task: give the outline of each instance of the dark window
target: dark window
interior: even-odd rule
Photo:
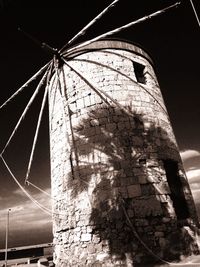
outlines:
[[[167,179],[169,187],[171,192],[170,196],[173,203],[174,208],[178,219],[181,220],[186,219],[190,216],[188,207],[183,190],[183,186],[178,173],[178,163],[172,160],[168,159],[163,161]]]
[[[136,62],[133,62],[133,65],[136,78],[139,83],[141,83],[145,84],[146,82],[146,81],[144,73],[145,66]]]

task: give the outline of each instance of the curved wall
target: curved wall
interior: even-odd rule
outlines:
[[[143,263],[156,260],[156,256],[163,258],[169,257],[174,258],[178,257],[182,254],[188,254],[197,249],[196,244],[190,234],[193,230],[196,231],[196,213],[192,197],[184,171],[173,132],[150,57],[140,47],[121,41],[103,40],[78,50],[66,57],[66,62],[60,65],[59,76],[53,75],[49,98],[51,154],[52,189],[53,196],[55,260],[56,266],[133,266],[137,262]]]

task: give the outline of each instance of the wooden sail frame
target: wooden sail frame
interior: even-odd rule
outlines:
[[[0,110],[8,104],[20,93],[33,81],[39,78],[39,76],[44,72],[42,79],[40,80],[36,89],[20,117],[4,147],[0,153],[0,157],[13,178],[16,182],[17,180],[16,178],[10,169],[6,161],[3,156],[4,153],[11,142],[13,137],[18,129],[23,119],[26,115],[36,96],[42,87],[44,83],[48,84],[49,79],[51,78],[51,74],[55,73],[58,71],[59,61],[61,61],[66,65],[71,68],[69,61],[67,61],[68,57],[72,53],[77,49],[79,49],[96,41],[107,37],[117,33],[132,26],[151,19],[168,11],[179,6],[181,2],[177,2],[174,4],[162,9],[143,17],[137,20],[100,35],[94,38],[72,47],[70,45],[81,36],[94,24],[104,15],[108,12],[108,10],[116,5],[119,0],[115,0],[109,5],[92,20],[79,32],[70,40],[59,50],[51,47],[47,44],[39,41],[25,32],[20,29],[19,30],[25,33],[25,35],[31,39],[36,43],[42,48],[49,52],[50,54],[54,54],[54,59],[49,62],[44,66],[35,74],[22,86],[10,97],[0,106]],[[46,97],[47,89],[44,94],[44,97],[42,102],[35,133],[31,151],[27,170],[25,180],[25,184],[32,185],[29,181],[29,176],[33,159],[36,143],[37,145],[38,134],[42,116],[44,109],[44,105]],[[89,85],[91,89],[95,91],[102,98],[105,103],[109,104],[108,99],[118,105],[118,103],[108,95],[103,92],[99,89],[94,87],[91,82],[81,75],[78,70],[72,69],[76,74]],[[40,208],[44,210],[45,210],[45,206]],[[93,62],[93,64],[98,64],[98,62]],[[57,72],[58,81],[59,77],[58,72]],[[26,192],[25,188],[23,191]],[[113,71],[118,71],[113,69]],[[36,205],[39,207],[41,205]]]

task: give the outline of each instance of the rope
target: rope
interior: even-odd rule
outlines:
[[[27,181],[28,187],[30,185],[41,192],[42,193],[43,193],[49,197],[52,199],[50,200],[55,200],[55,198],[52,198],[51,194],[50,194],[34,184],[29,181]],[[51,211],[52,214],[55,215],[62,216],[66,217],[66,213],[54,212]]]
[[[124,201],[125,200],[121,199],[121,206],[125,215],[127,221],[132,231],[135,236],[148,252],[152,255],[157,259],[160,259],[158,260],[168,264],[168,262],[164,260],[163,260],[155,254],[153,252],[142,240],[139,236],[129,217],[124,206]]]
[[[77,149],[75,145],[75,141],[73,127],[71,117],[71,112],[69,106],[68,99],[67,88],[66,84],[65,73],[63,68],[62,66],[61,70],[63,78],[63,91],[61,86],[60,90],[62,91],[63,100],[63,104],[65,100],[66,101],[68,117],[69,117],[69,125],[72,138],[72,143],[74,151],[75,158],[77,166],[79,169],[78,157],[77,153]],[[74,176],[74,171],[73,164],[71,158],[70,159],[70,160],[72,176]],[[69,149],[70,153],[70,158],[72,155],[72,151],[71,146]],[[69,141],[69,136],[67,133],[68,139],[68,143]],[[64,106],[64,111],[66,114],[65,108]],[[67,127],[67,122],[66,124],[66,129]],[[59,78],[60,80],[60,77]]]
[[[47,75],[50,73],[49,69],[48,68],[47,73],[49,70],[49,73],[46,75],[48,76],[46,88],[44,93],[42,102],[41,107],[38,118],[38,120],[35,133],[30,156],[27,170],[25,178],[25,184],[26,184],[29,178],[29,176],[32,164],[34,153],[36,145],[38,138],[39,131],[43,114],[48,92],[48,88],[49,84],[50,75]],[[52,65],[50,65],[49,67],[50,69]]]
[[[27,88],[29,84],[34,80],[47,68],[50,63],[49,61],[45,66],[44,66],[33,76],[23,85],[9,98],[0,106],[0,110],[6,105],[13,99],[21,92],[23,91],[23,88],[24,90],[26,86]]]
[[[25,185],[28,181],[29,177],[32,164],[33,160],[34,153],[36,145],[38,138],[39,131],[41,123],[41,121],[45,105],[48,91],[48,88],[46,87],[43,98],[41,107],[39,115],[37,124],[35,133],[30,156],[27,170],[25,178]]]
[[[62,93],[61,83],[59,75],[58,70],[57,70],[59,82],[60,89],[61,95],[63,101],[62,102],[63,104],[64,114],[67,118],[67,116],[64,103],[65,99],[67,103],[68,114],[70,125],[70,131],[71,131],[73,147],[75,151],[75,155],[76,163],[79,170],[79,168],[78,157],[76,148],[75,143],[74,135],[73,131],[73,127],[71,119],[70,110],[68,101],[67,90],[65,76],[64,70],[62,67],[63,81],[64,84],[63,91]],[[70,156],[71,154],[71,150],[69,136],[67,132],[67,130],[66,132],[68,140],[68,148],[70,152]],[[84,187],[86,191],[86,193],[88,197],[88,202],[90,206],[91,207],[92,207],[91,200],[86,188]],[[73,176],[73,166],[71,160],[70,159],[71,166],[71,170]],[[86,184],[88,183],[83,179],[80,177],[78,178]],[[66,129],[67,129],[67,123],[66,125]]]
[[[58,215],[61,216],[65,216],[66,218],[66,214],[62,213],[51,212],[53,211],[47,208],[41,204],[27,192],[25,188],[21,185],[15,176],[12,172],[2,155],[0,155],[1,158],[4,164],[11,176],[15,182],[27,197],[40,209],[49,215],[52,216],[52,214]],[[30,182],[28,181],[29,185],[30,184],[37,189],[42,192],[46,194],[49,194],[40,188],[36,186]]]
[[[54,90],[54,92],[52,104],[51,119],[49,119],[49,122],[50,130],[52,130],[52,125],[53,113],[55,104],[56,90]],[[51,81],[51,86],[48,91],[48,98],[50,98],[50,93],[53,88],[52,87],[53,84],[55,83],[56,75],[54,75]],[[57,85],[57,83],[55,86],[56,89]],[[58,83],[58,79],[56,82]],[[50,103],[49,104],[50,106]]]
[[[4,164],[11,176],[15,182],[23,192],[36,206],[49,215],[52,215],[51,210],[45,207],[41,204],[29,194],[19,182],[12,172],[11,169],[10,169],[2,155],[0,155],[1,158]]]
[[[61,84],[59,72],[58,68],[56,68],[57,81],[59,90],[61,97],[61,99],[63,107],[63,115],[66,119],[68,115],[69,117],[70,115],[66,113],[65,105],[65,101],[66,101],[68,106],[68,101],[63,94],[63,93],[61,89]],[[66,132],[65,130],[66,134],[67,142],[68,146],[67,148],[71,155],[71,153],[70,140],[68,132],[68,129],[66,121],[65,120]],[[69,113],[69,110],[68,111]]]
[[[65,63],[66,64],[83,80],[90,86],[90,88],[94,90],[103,100],[106,104],[110,106],[110,104],[107,100],[106,98],[105,98],[106,97],[112,102],[120,109],[124,111],[124,112],[130,116],[132,116],[134,115],[125,108],[117,101],[114,99],[108,94],[102,90],[98,88],[98,89],[91,84],[91,82],[80,74],[80,72],[79,72],[63,59]],[[104,97],[102,96],[102,95],[106,96]],[[135,82],[134,79],[133,81]],[[114,68],[113,70],[115,70]],[[95,63],[96,65],[96,62]]]
[[[26,196],[38,207],[44,212],[48,214],[48,215],[52,215],[52,214],[51,210],[48,209],[42,205],[29,194],[19,182],[12,172],[4,159],[2,155],[0,155],[1,158],[5,166],[13,179]],[[122,207],[123,211],[131,229],[135,236],[140,242],[147,250],[148,252],[162,262],[167,264],[172,265],[183,266],[183,264],[175,263],[171,263],[162,259],[158,256],[142,241],[140,237],[137,233],[134,227],[131,222],[129,217],[123,204],[123,199],[122,202]],[[194,263],[186,263],[185,266],[194,265]],[[63,214],[59,214],[57,215],[61,215]],[[36,187],[36,188],[40,189],[37,187]],[[195,263],[198,264],[200,263]],[[55,212],[54,214],[56,214]]]
[[[192,0],[190,0],[191,5],[195,15],[197,22],[200,28],[200,21],[197,14],[195,7]]]
[[[63,113],[64,117],[68,117],[71,118],[70,113],[69,105],[68,100],[68,98],[66,94],[66,82],[64,78],[64,69],[63,72],[63,76],[65,87],[63,91],[65,92],[62,92],[61,87],[61,83],[59,74],[58,69],[56,70],[58,81],[59,90],[61,95],[63,107]],[[70,139],[68,133],[67,124],[65,120],[66,130],[67,143],[68,151],[70,151],[70,156],[71,154]],[[71,120],[70,118],[70,130],[73,136],[73,132]],[[66,101],[68,109],[68,114],[66,113],[65,106],[65,101]],[[71,160],[70,159],[71,166],[71,170],[73,174],[73,166]],[[77,165],[78,167],[78,159],[76,154],[76,159]],[[87,182],[80,178],[84,183],[88,183]],[[74,141],[73,139],[73,146],[75,149]]]
[[[91,21],[83,28],[70,40],[69,40],[67,44],[63,46],[59,52],[61,52],[69,45],[76,40],[77,40],[78,37],[85,34],[86,30],[87,30],[95,23],[106,13],[108,12],[110,8],[114,7],[119,0],[115,0],[100,13]]]
[[[64,63],[79,76],[87,85],[89,85],[90,88],[97,93],[104,102],[108,105],[110,105],[110,104],[107,100],[107,99],[103,97],[101,93],[99,92],[100,90],[93,86],[82,74],[73,67],[63,58]]]
[[[71,61],[76,61],[87,62],[93,64],[99,65],[103,67],[107,68],[125,77],[134,83],[138,85],[138,83],[130,77],[127,75],[118,70],[115,69],[107,65],[100,63],[96,61],[83,59],[74,59]],[[139,85],[141,89],[142,89],[153,98],[162,109],[168,117],[168,113],[167,112],[157,99],[143,86],[140,83]]]
[[[105,38],[109,36],[119,32],[134,25],[144,21],[150,19],[167,11],[170,9],[171,9],[178,6],[181,3],[179,2],[176,3],[170,6],[158,11],[151,14],[143,17],[137,20],[122,26],[113,30],[109,31],[94,38],[76,46],[67,50],[67,52],[72,52],[76,50],[92,43],[103,38]]]
[[[52,195],[48,193],[42,189],[35,185],[29,181],[27,181],[28,187],[30,185],[36,189],[37,189],[41,192],[45,194],[51,198],[53,198],[50,196]]]
[[[69,136],[68,131],[69,129],[70,131],[73,136],[72,129],[70,111],[69,107],[68,98],[66,91],[66,84],[65,80],[63,81],[64,83],[64,87],[62,91],[62,89],[60,77],[58,68],[56,66],[57,81],[58,87],[60,92],[62,104],[63,106],[63,114],[64,118],[65,118],[69,117],[70,121],[70,130],[68,127],[66,120],[64,120],[66,129],[65,134],[66,132],[67,144],[66,142],[67,149],[69,153],[69,158],[71,170],[72,178],[74,174],[73,170],[73,166],[71,158],[72,154],[72,150],[70,144],[71,143],[70,140]],[[63,78],[64,79],[64,72],[62,68],[62,72]],[[65,102],[66,100],[67,112],[66,111],[65,106]],[[73,144],[73,148],[75,149],[74,142]],[[78,165],[78,161],[77,161],[77,165]],[[77,157],[76,156],[76,161],[77,159]]]
[[[185,266],[189,266],[193,265],[194,267],[194,264],[200,264],[200,263],[177,263],[169,262],[161,258],[152,251],[141,238],[138,234],[130,219],[128,214],[124,206],[124,202],[123,198],[120,197],[121,201],[121,206],[122,208],[127,221],[134,235],[143,246],[153,257],[166,264],[170,265],[183,266],[183,265]]]
[[[10,143],[19,126],[21,122],[24,118],[27,112],[34,100],[39,91],[43,84],[45,79],[46,79],[47,75],[47,73],[46,71],[39,83],[36,89],[28,103],[24,110],[15,127],[3,149],[0,154],[1,155],[3,154]]]

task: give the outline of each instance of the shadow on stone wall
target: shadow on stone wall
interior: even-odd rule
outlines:
[[[187,255],[196,249],[192,236],[187,232],[191,232],[189,226],[180,226],[177,222],[173,207],[173,202],[170,196],[170,192],[163,165],[163,160],[171,158],[178,162],[180,158],[175,144],[170,140],[166,131],[147,121],[143,115],[125,113],[117,107],[101,107],[89,111],[87,118],[81,120],[78,127],[74,128],[74,144],[76,144],[76,159],[78,163],[68,177],[67,187],[72,189],[72,198],[76,198],[78,194],[85,190],[91,193],[90,200],[92,207],[90,222],[94,236],[92,242],[101,247],[102,252],[112,255],[112,259],[121,266],[127,266],[136,262],[146,263],[159,261],[149,250],[162,259],[179,260],[182,255]],[[141,243],[147,244],[148,249]],[[131,108],[126,108],[131,112]]]

